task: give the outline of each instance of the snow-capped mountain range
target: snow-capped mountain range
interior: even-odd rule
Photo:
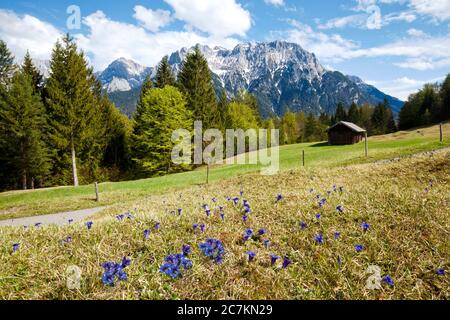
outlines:
[[[322,66],[315,55],[303,49],[300,45],[282,41],[240,44],[231,50],[219,47],[198,46],[207,60],[212,73],[215,88],[217,93],[224,89],[229,97],[233,97],[240,90],[244,89],[255,95],[258,99],[263,117],[267,117],[273,114],[280,116],[284,114],[287,110],[311,112],[317,114],[321,112],[334,113],[337,104],[341,102],[348,107],[353,101],[360,105],[367,103],[373,105],[387,98],[394,113],[398,113],[404,103],[398,99],[385,94],[376,88],[367,84],[355,76],[347,76],[337,71],[328,70]],[[154,79],[156,72],[156,67],[144,67],[131,60],[120,58],[109,65],[104,71],[97,74],[111,100],[125,113],[130,116],[134,112],[143,82],[149,76]],[[175,73],[179,72],[183,59],[195,48],[184,48],[169,55],[169,62]]]

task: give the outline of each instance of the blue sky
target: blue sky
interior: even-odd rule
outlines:
[[[56,39],[66,32],[70,32],[87,55],[96,70],[102,70],[111,62],[120,57],[128,58],[148,66],[153,66],[165,55],[179,49],[200,43],[232,48],[239,42],[281,40],[295,42],[316,54],[325,67],[358,76],[388,93],[403,99],[427,82],[440,81],[450,70],[450,0],[296,0],[170,0],[136,1],[132,0],[60,1],[38,0],[31,1],[3,0],[0,6],[0,38],[6,41],[13,53],[20,59],[28,49],[37,59],[48,59]],[[80,28],[76,27],[77,17],[66,12],[73,4],[80,9]]]

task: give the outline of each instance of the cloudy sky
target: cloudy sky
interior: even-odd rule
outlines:
[[[48,59],[55,41],[64,33],[69,32],[75,37],[97,71],[103,70],[109,63],[118,58],[125,57],[147,66],[153,66],[166,54],[198,43],[233,48],[238,42],[285,40],[298,43],[306,49],[315,53],[325,67],[358,76],[388,93],[403,99],[425,83],[440,81],[450,70],[450,0],[234,0],[149,0],[145,1],[125,0],[116,1],[108,0],[87,1],[83,0],[36,0],[30,1],[2,0],[0,4],[0,37],[20,60],[28,49],[35,58]],[[77,19],[77,6],[80,11],[81,19]]]

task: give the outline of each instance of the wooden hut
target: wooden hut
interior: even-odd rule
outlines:
[[[363,129],[351,122],[340,121],[334,125],[327,129],[328,135],[329,145],[345,145],[359,143],[364,138],[366,134],[366,130]]]

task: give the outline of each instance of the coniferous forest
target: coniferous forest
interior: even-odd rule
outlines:
[[[208,64],[198,48],[187,56],[177,77],[173,72],[166,56],[160,61],[155,79],[147,79],[142,89],[136,112],[131,119],[124,115],[109,101],[86,58],[68,34],[54,45],[50,64],[51,72],[46,80],[33,64],[32,58],[28,53],[21,65],[16,65],[15,60],[4,42],[0,40],[0,190],[41,188],[50,186],[87,184],[96,181],[112,181],[143,178],[188,170],[192,166],[176,166],[171,164],[170,152],[173,147],[171,139],[172,132],[179,128],[192,128],[194,120],[201,120],[204,128],[235,129],[280,128],[280,144],[321,141],[326,140],[326,128],[339,121],[350,121],[366,129],[370,135],[379,135],[445,121],[450,119],[450,75],[440,84],[427,84],[418,92],[410,96],[397,118],[393,113],[387,100],[375,106],[354,104],[346,106],[339,102],[334,115],[322,113],[318,116],[302,112],[292,113],[287,105],[284,116],[261,119],[257,98],[243,90],[234,97],[228,97],[224,92],[216,97]]]

